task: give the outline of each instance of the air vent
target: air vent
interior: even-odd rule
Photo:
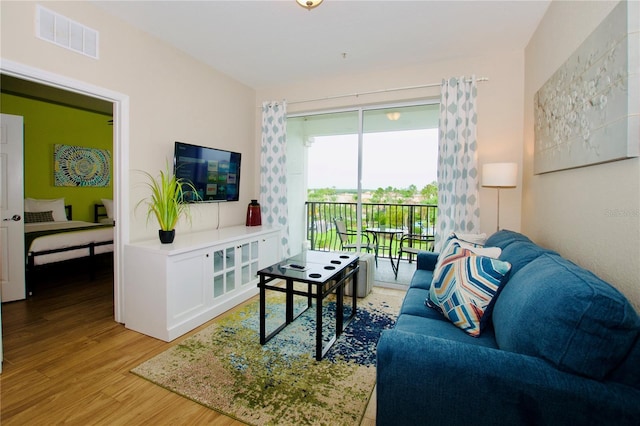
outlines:
[[[42,39],[76,52],[93,58],[98,59],[98,32],[38,5],[37,10],[36,22],[37,26],[37,36]]]

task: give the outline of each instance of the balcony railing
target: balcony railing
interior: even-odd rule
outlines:
[[[427,236],[434,236],[437,212],[437,205],[390,204],[362,203],[362,228],[363,234],[367,228],[391,228],[402,229],[405,234],[409,233]],[[307,238],[310,242],[312,249],[325,251],[340,250],[341,245],[335,229],[334,220],[339,218],[344,221],[348,230],[357,231],[357,203],[323,202],[306,202],[306,220]],[[399,238],[396,238],[391,246],[379,242],[379,257],[396,257],[398,250]],[[409,244],[416,244],[410,240]]]

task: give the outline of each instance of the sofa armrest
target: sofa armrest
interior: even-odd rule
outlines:
[[[417,255],[417,269],[427,270],[432,271],[434,270],[438,259],[438,254],[433,252],[427,251],[419,251]]]
[[[541,359],[492,348],[395,330],[383,331],[377,349],[377,411],[376,422],[377,426],[407,424],[465,424],[479,421],[483,424],[502,425],[531,424],[576,425],[640,424],[640,390],[614,382],[601,382],[559,371]]]

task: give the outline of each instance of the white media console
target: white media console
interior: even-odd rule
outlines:
[[[177,234],[173,244],[161,244],[157,239],[127,244],[124,249],[124,260],[125,327],[168,342],[208,321],[258,293],[256,271],[281,260],[280,230],[267,227],[235,226],[216,230]]]

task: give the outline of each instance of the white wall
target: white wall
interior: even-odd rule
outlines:
[[[534,139],[533,106],[533,95],[579,46],[615,6],[618,2],[563,2],[553,1],[525,51],[525,78],[524,189],[522,225],[523,231],[539,244],[551,248],[610,282],[620,290],[640,309],[640,163],[638,158],[541,175],[533,175],[533,143]]]
[[[325,110],[357,105],[377,104],[420,99],[439,98],[439,87],[400,91],[396,92],[303,103],[294,103],[297,101],[331,96],[434,83],[439,83],[444,78],[475,75],[489,78],[488,82],[478,82],[478,161],[481,169],[483,163],[505,161],[521,163],[523,138],[523,116],[524,57],[522,51],[488,56],[482,56],[480,51],[478,57],[457,59],[421,67],[397,68],[390,71],[325,79],[318,75],[312,76],[303,84],[268,88],[257,91],[257,104],[265,100],[288,100],[288,113]],[[517,188],[502,190],[500,199],[501,210],[500,221],[501,227],[520,231],[521,203],[521,183]],[[481,231],[488,233],[494,232],[496,225],[496,189],[480,188],[481,216]]]
[[[43,6],[98,31],[100,43],[98,60],[86,57],[37,38],[35,28],[36,2],[1,2],[1,56],[3,60],[9,60],[127,95],[130,100],[130,190],[129,203],[132,209],[148,193],[142,184],[143,178],[137,170],[146,170],[154,174],[172,160],[173,144],[176,140],[237,151],[244,154],[239,202],[201,205],[194,208],[192,225],[180,223],[176,233],[216,226],[218,222],[218,206],[220,210],[220,226],[244,224],[246,207],[251,198],[257,198],[258,190],[254,186],[256,171],[255,129],[253,125],[256,115],[254,90],[211,68],[110,16],[88,2],[42,2]],[[144,208],[130,212],[130,237],[132,241],[149,238],[157,238],[157,225],[153,219],[147,224]]]

